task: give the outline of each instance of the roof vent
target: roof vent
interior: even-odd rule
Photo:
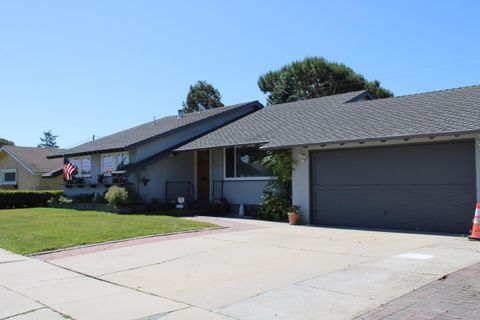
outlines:
[[[179,119],[184,118],[184,110],[183,109],[179,109],[178,112],[178,117]]]

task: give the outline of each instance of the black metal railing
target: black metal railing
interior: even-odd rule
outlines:
[[[188,181],[165,181],[165,202],[177,202],[179,197],[184,197],[185,201],[189,202],[194,200],[194,186],[192,182]]]
[[[212,196],[213,202],[220,201],[224,198],[224,180],[214,180],[213,183],[213,198]]]

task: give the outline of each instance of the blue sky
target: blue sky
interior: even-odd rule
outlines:
[[[166,115],[175,114],[185,98],[189,85],[199,80],[207,80],[220,90],[225,104],[254,100],[265,102],[266,96],[258,90],[257,79],[261,74],[307,56],[322,56],[330,60],[345,63],[370,80],[378,79],[396,95],[401,95],[476,84],[480,84],[479,1],[183,1],[18,1],[0,1],[0,136],[12,140],[18,145],[35,146],[43,132],[50,129],[60,136],[57,140],[61,147],[68,147],[88,139],[94,134],[99,137]]]

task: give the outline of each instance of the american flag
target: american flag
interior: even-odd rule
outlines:
[[[75,166],[70,163],[67,158],[64,159],[64,163],[63,170],[64,178],[66,181],[70,181],[73,180],[73,173],[74,173],[76,169]]]

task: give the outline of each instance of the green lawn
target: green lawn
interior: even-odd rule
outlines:
[[[214,227],[214,225],[175,217],[159,215],[120,215],[94,211],[80,211],[64,209],[44,208],[29,208],[23,209],[0,210],[0,247],[21,254],[26,254],[81,245],[129,238],[148,235],[187,231],[196,229]]]

